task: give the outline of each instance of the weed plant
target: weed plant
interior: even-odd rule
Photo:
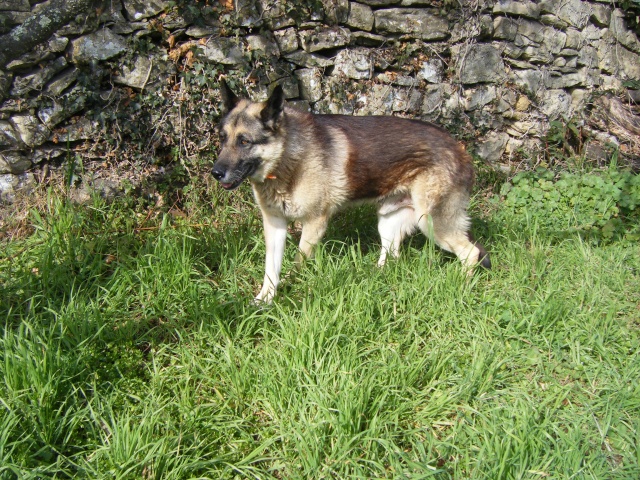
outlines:
[[[492,211],[474,225],[474,231],[491,250],[494,269],[468,278],[459,263],[416,235],[404,244],[401,258],[377,269],[378,244],[374,212],[365,208],[349,211],[336,218],[317,254],[299,273],[288,276],[273,306],[260,308],[250,304],[262,281],[264,246],[258,213],[245,186],[231,195],[191,188],[182,214],[136,209],[128,202],[75,206],[56,195],[30,217],[33,234],[4,244],[0,256],[0,345],[0,478],[186,479],[191,478],[319,479],[323,478],[640,479],[640,254],[637,244],[620,236],[590,243],[574,231],[558,237],[545,227],[559,209],[515,208],[507,202],[490,204]],[[292,228],[284,269],[290,272],[297,232]]]
[[[513,215],[524,221],[533,221],[549,235],[563,238],[578,233],[585,239],[594,242],[607,242],[615,239],[640,240],[640,231],[638,219],[640,218],[640,176],[627,170],[620,170],[613,165],[603,171],[574,173],[565,171],[557,174],[550,170],[542,168],[532,171],[518,173],[511,181],[503,184],[500,191],[503,198],[497,196],[493,199],[503,202],[502,215]]]

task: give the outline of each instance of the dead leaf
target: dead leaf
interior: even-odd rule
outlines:
[[[224,8],[227,10],[233,10],[234,8],[234,4],[233,0],[219,0],[219,2],[223,8]]]
[[[186,64],[188,67],[192,67],[194,62],[195,62],[195,56],[192,50],[186,53],[185,60]]]
[[[169,52],[169,57],[172,61],[176,62],[190,50],[197,43],[194,41],[190,41],[176,47]]]

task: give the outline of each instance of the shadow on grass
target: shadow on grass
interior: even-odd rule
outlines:
[[[86,324],[95,323],[88,335],[99,331],[107,341],[134,339],[144,351],[150,343],[176,340],[175,327],[196,324],[201,320],[216,317],[233,319],[243,315],[246,296],[237,294],[248,285],[219,285],[220,272],[227,272],[237,264],[237,258],[251,254],[247,246],[256,245],[255,235],[249,223],[224,232],[213,229],[195,230],[166,222],[144,229],[138,229],[133,224],[113,225],[108,222],[107,207],[89,208],[58,203],[46,218],[35,214],[36,233],[22,243],[13,246],[0,256],[0,283],[3,293],[0,303],[0,318],[5,319],[1,329],[15,329],[27,318],[44,325],[60,316],[83,310]]]
[[[331,219],[329,227],[323,241],[326,250],[330,253],[336,253],[346,247],[357,246],[364,257],[370,253],[379,254],[381,247],[380,237],[377,228],[377,219],[375,207],[370,205],[366,205],[341,212]],[[504,225],[491,219],[473,217],[471,229],[475,239],[480,242],[491,252],[491,244],[501,235],[505,232]],[[428,240],[421,232],[417,232],[404,240],[401,250],[412,249],[421,250],[426,247]],[[442,258],[449,260],[456,260],[456,255],[438,248],[442,254]]]
[[[176,340],[175,327],[206,321],[218,321],[229,326],[227,334],[232,335],[234,322],[247,315],[249,302],[258,290],[264,271],[264,247],[261,221],[245,211],[234,211],[234,217],[222,227],[195,227],[183,219],[157,219],[146,229],[141,229],[135,212],[116,205],[73,206],[61,200],[51,206],[46,217],[34,214],[35,234],[1,257],[0,281],[3,291],[0,308],[6,327],[13,328],[24,318],[36,316],[47,322],[71,303],[90,305],[97,310],[101,319],[120,339],[135,338],[144,344]],[[377,257],[380,247],[375,208],[370,205],[345,210],[332,218],[322,246],[329,255],[343,255],[353,246],[364,256],[371,254]],[[496,218],[484,219],[474,217],[472,228],[474,235],[490,252],[503,235],[511,235],[507,223]],[[405,240],[402,251],[421,250],[428,244],[425,236],[418,232]],[[439,250],[438,258],[445,262],[456,261],[453,255]],[[299,237],[287,244],[286,258],[291,258]],[[284,279],[283,290],[294,279]]]
[[[227,336],[233,337],[237,327],[246,332],[243,320],[255,310],[249,306],[264,273],[264,248],[261,222],[246,212],[235,213],[237,218],[219,228],[188,225],[183,219],[159,219],[147,229],[140,229],[136,220],[129,221],[126,217],[136,213],[101,204],[85,207],[70,205],[61,200],[51,208],[46,217],[34,214],[36,233],[22,243],[7,250],[0,257],[0,283],[3,293],[0,303],[0,315],[5,321],[4,328],[15,328],[25,318],[38,318],[40,322],[50,321],[74,305],[83,305],[93,311],[87,318],[96,318],[94,330],[126,342],[132,339],[144,353],[152,344],[177,341],[176,327],[188,329],[203,322],[219,323]],[[355,247],[363,257],[370,254],[377,257],[380,247],[375,207],[363,206],[344,211],[334,217],[323,240],[323,247],[329,256],[341,255]],[[531,224],[516,226],[516,220],[493,215],[489,218],[473,217],[472,232],[491,254],[497,243],[507,238],[525,241],[534,235],[540,240],[553,242],[565,239],[568,235],[539,231]],[[419,233],[406,239],[402,248],[403,252],[427,248],[427,239]],[[453,255],[438,249],[439,262],[457,261]],[[297,239],[287,245],[287,258],[291,258]],[[283,281],[283,293],[296,279],[292,277]]]

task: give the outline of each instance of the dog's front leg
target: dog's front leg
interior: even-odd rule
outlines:
[[[265,263],[265,274],[261,290],[254,300],[258,303],[262,302],[270,304],[275,294],[279,281],[285,247],[287,231],[287,220],[282,217],[263,212],[264,231],[266,248]]]
[[[313,257],[315,247],[322,238],[326,230],[328,224],[328,220],[327,216],[324,215],[304,221],[302,228],[302,232],[299,246],[299,250],[296,255],[294,261],[297,267],[301,265],[304,259],[308,259]]]

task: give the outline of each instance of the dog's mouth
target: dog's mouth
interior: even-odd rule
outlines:
[[[230,191],[235,189],[239,187],[239,185],[243,182],[244,178],[240,178],[240,179],[230,183],[220,182],[220,185],[226,190]]]
[[[220,184],[225,190],[230,191],[235,189],[239,187],[244,180],[252,175],[257,169],[259,165],[259,161],[244,162],[236,171],[232,177],[230,182],[226,182],[220,181]]]

